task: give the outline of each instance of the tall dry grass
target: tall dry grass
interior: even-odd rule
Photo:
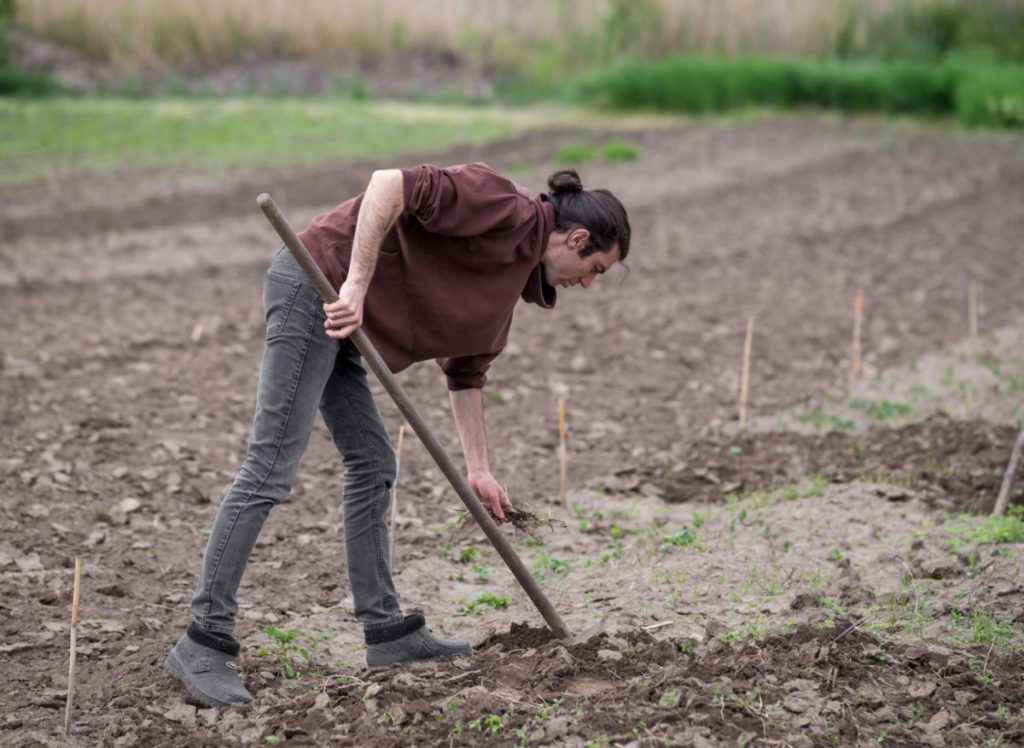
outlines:
[[[257,57],[289,55],[340,60],[412,50],[433,53],[455,53],[473,63],[514,66],[553,49],[563,50],[556,62],[572,63],[601,62],[617,53],[708,52],[818,55],[829,51],[852,18],[868,19],[895,6],[924,0],[21,0],[15,23],[32,33],[76,48],[90,57],[122,67],[199,64],[216,65]]]

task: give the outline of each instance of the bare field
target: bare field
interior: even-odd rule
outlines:
[[[610,186],[629,205],[635,236],[628,277],[607,277],[590,290],[564,293],[552,312],[523,307],[486,390],[492,461],[515,499],[551,513],[565,525],[516,544],[574,631],[604,620],[600,635],[574,647],[549,640],[534,609],[477,531],[454,526],[457,500],[414,437],[403,452],[396,557],[397,582],[406,608],[422,607],[436,630],[473,639],[479,652],[464,660],[368,674],[350,611],[340,529],[340,462],[324,430],[315,432],[291,500],[271,515],[241,590],[242,671],[257,701],[244,709],[196,710],[159,666],[187,621],[187,604],[215,505],[241,459],[249,426],[262,338],[260,277],[278,245],[253,203],[258,191],[271,191],[296,225],[360,188],[374,165],[345,163],[237,181],[180,175],[136,187],[124,178],[90,185],[109,199],[81,202],[81,180],[2,188],[0,259],[0,664],[8,685],[0,699],[0,744],[21,746],[61,744],[71,570],[76,554],[85,561],[74,745],[878,745],[1012,745],[1024,742],[1024,610],[1019,523],[993,525],[980,516],[992,504],[1021,413],[1024,202],[1024,140],[874,123],[768,118],[606,134],[636,145],[636,162],[581,164],[585,187]],[[582,135],[563,132],[422,157],[444,163],[481,158],[540,189],[559,149]],[[400,377],[448,446],[457,447],[440,371],[423,363]],[[745,320],[756,313],[750,431],[736,430],[736,399]],[[866,377],[847,390],[852,306],[855,288],[866,289]],[[557,398],[569,407],[570,510],[557,504]],[[966,342],[965,293],[969,278],[980,287],[982,338]],[[295,645],[274,646],[267,625],[296,629]],[[400,418],[381,392],[382,411],[394,434]],[[55,219],[39,206],[64,206]]]

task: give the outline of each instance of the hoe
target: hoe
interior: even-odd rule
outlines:
[[[349,337],[355,346],[433,458],[484,533],[536,607],[555,636],[560,639],[574,639],[564,622],[489,513],[484,508],[451,458],[426,423],[363,331],[358,329]],[[337,300],[337,294],[292,229],[269,194],[263,193],[256,200],[268,220],[310,279],[324,300],[329,303]]]

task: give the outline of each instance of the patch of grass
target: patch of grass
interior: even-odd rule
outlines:
[[[743,625],[740,629],[719,633],[717,637],[723,641],[734,641],[738,642],[749,641],[754,641],[763,638],[767,633],[768,629],[763,615],[758,612],[753,619]]]
[[[967,633],[971,642],[980,645],[998,644],[1006,647],[1012,640],[1015,632],[1012,621],[1008,620],[998,621],[991,612],[979,609],[974,609],[967,613],[956,610],[950,611],[951,621],[954,627]]]
[[[489,591],[478,594],[474,600],[463,607],[462,612],[473,614],[481,612],[481,608],[488,607],[498,610],[507,608],[511,601],[511,596],[507,594],[495,593]]]
[[[1007,543],[1019,543],[1024,542],[1024,523],[1019,513],[999,516],[993,515],[987,517],[985,526],[977,528],[974,536],[975,540],[994,544]]]
[[[966,518],[963,523],[951,524],[949,529],[953,537],[950,543],[951,548],[955,549],[965,540],[980,544],[995,545],[1007,543],[1024,543],[1024,522],[1021,515],[1022,510],[1017,507],[1011,507],[1009,514],[1000,516],[992,515],[986,516],[983,523],[974,523],[971,518]]]
[[[561,574],[567,572],[570,567],[568,562],[559,558],[552,556],[544,550],[537,557],[537,565],[541,570],[550,571],[557,574]]]
[[[504,726],[501,716],[497,714],[492,713],[484,716],[484,717],[472,720],[467,723],[468,729],[491,734],[496,734],[502,730]]]
[[[697,532],[685,527],[664,537],[664,544],[679,547],[684,547],[692,545],[696,543],[698,539]]]
[[[906,416],[912,412],[912,407],[906,403],[894,402],[887,400],[874,400],[860,397],[850,398],[849,405],[852,409],[863,412],[870,418],[874,420],[886,420],[901,416]]]
[[[800,484],[782,484],[764,490],[741,494],[728,494],[725,498],[728,506],[739,510],[742,514],[741,519],[745,519],[747,507],[741,505],[745,504],[753,509],[759,509],[785,501],[792,501],[820,496],[824,491],[827,482],[823,475],[811,473]]]
[[[553,160],[556,164],[563,165],[570,165],[587,161],[593,159],[597,153],[597,146],[590,144],[575,144],[565,146],[558,151]]]
[[[554,163],[561,165],[572,165],[598,158],[611,162],[636,160],[639,156],[639,151],[635,146],[620,140],[613,140],[601,146],[590,144],[573,144],[565,146],[554,156]]]
[[[680,702],[680,692],[675,689],[669,689],[661,694],[658,701],[659,706],[672,709],[677,707]]]
[[[562,704],[564,698],[557,698],[550,702],[542,701],[538,704],[536,714],[533,720],[539,724],[545,723],[550,717]]]
[[[639,149],[628,143],[618,140],[614,140],[605,144],[600,150],[600,154],[603,159],[607,161],[629,161],[636,160],[639,156]]]
[[[802,412],[797,417],[799,421],[809,423],[815,427],[820,429],[825,428],[830,428],[846,430],[851,430],[855,427],[855,423],[851,420],[826,413],[819,408],[814,408]]]
[[[493,574],[493,568],[479,563],[473,563],[472,568],[475,578],[479,581],[485,583],[490,580],[490,579]]]
[[[321,163],[326,159],[367,157],[384,159],[414,152],[435,150],[457,144],[478,145],[550,124],[551,117],[520,110],[458,106],[443,106],[356,101],[338,98],[304,99],[271,98],[179,99],[144,100],[60,97],[38,100],[0,98],[0,183],[13,183],[54,173],[102,172],[126,166],[153,168],[187,165],[190,171],[212,171],[255,164],[300,166]]]

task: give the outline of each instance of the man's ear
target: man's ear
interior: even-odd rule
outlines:
[[[568,238],[568,243],[571,249],[578,254],[589,245],[590,235],[589,230],[582,228],[576,228],[571,231]]]

